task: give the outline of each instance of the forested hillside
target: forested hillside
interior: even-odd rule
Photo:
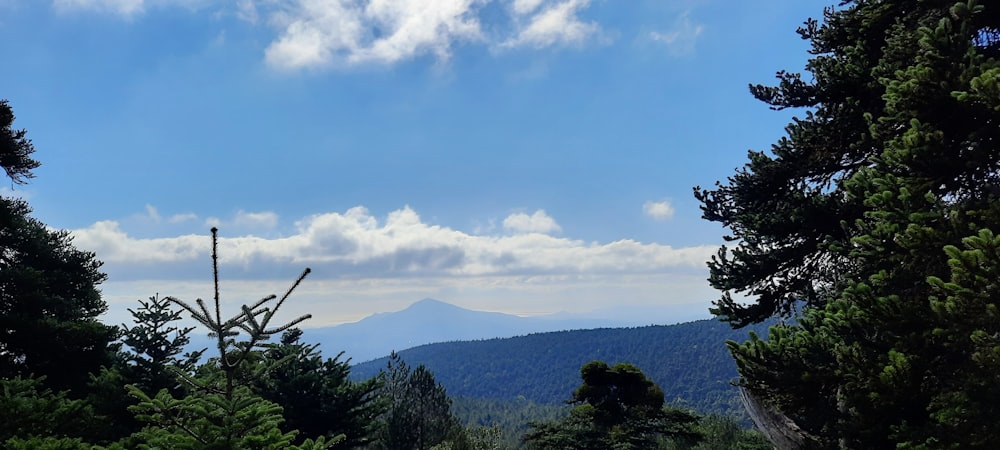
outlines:
[[[710,319],[668,326],[583,330],[533,334],[521,337],[424,345],[400,352],[400,356],[413,365],[424,365],[433,372],[451,396],[490,399],[524,399],[543,404],[562,403],[579,383],[579,367],[592,360],[602,360],[610,363],[629,362],[636,365],[664,390],[668,402],[680,403],[706,413],[743,414],[731,382],[737,377],[735,366],[726,349],[725,340],[745,340],[749,329],[735,331],[725,324]],[[371,377],[386,365],[383,358],[354,366],[351,373],[360,379]],[[750,329],[760,332],[767,327],[760,325]]]

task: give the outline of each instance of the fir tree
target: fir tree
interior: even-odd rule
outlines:
[[[246,449],[327,448],[326,438],[308,439],[299,446],[292,445],[296,432],[283,432],[279,427],[284,420],[281,407],[254,394],[248,386],[278,364],[262,364],[258,349],[266,346],[266,341],[310,317],[304,315],[278,326],[270,326],[274,316],[293,291],[309,273],[308,267],[281,298],[271,294],[251,305],[244,305],[237,314],[223,320],[220,303],[217,243],[217,229],[212,228],[212,253],[214,288],[214,307],[210,310],[202,299],[195,300],[196,307],[172,297],[167,299],[182,307],[216,339],[217,357],[210,360],[194,377],[178,369],[177,375],[189,385],[190,394],[178,399],[166,388],[151,397],[135,386],[129,386],[130,393],[139,399],[139,403],[130,408],[140,420],[150,423],[138,437],[147,445],[160,448],[233,450]],[[241,331],[247,333],[246,340],[236,340]]]
[[[956,344],[961,336],[981,336],[992,331],[987,323],[952,320],[941,306],[941,281],[952,276],[956,250],[1000,224],[1000,126],[1000,99],[998,95],[1000,7],[976,2],[858,0],[825,10],[823,24],[810,20],[798,32],[812,43],[811,81],[780,71],[778,87],[753,86],[752,94],[777,108],[806,107],[811,109],[787,127],[788,136],[773,146],[771,153],[750,152],[750,163],[714,190],[695,190],[707,219],[722,223],[732,231],[733,248],[723,248],[710,265],[712,285],[724,292],[713,310],[737,327],[777,314],[792,314],[796,305],[805,305],[796,322],[772,328],[766,341],[755,336],[745,344],[730,343],[750,403],[768,420],[773,438],[789,446],[820,448],[989,448],[1000,434],[992,418],[996,412],[976,405],[977,385],[998,385],[998,372],[974,371],[975,377],[959,373],[955,367],[976,367],[979,350]],[[731,293],[749,294],[749,305],[735,301]],[[992,305],[999,299],[992,295],[979,301]]]

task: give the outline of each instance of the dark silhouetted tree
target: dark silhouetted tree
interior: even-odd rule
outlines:
[[[96,318],[108,308],[96,288],[107,277],[99,271],[101,264],[92,253],[76,249],[68,232],[52,230],[30,216],[31,208],[21,199],[0,198],[0,378],[39,376],[45,378],[45,385],[57,391],[70,390],[70,396],[81,396],[90,375],[109,362],[112,352],[109,345],[115,338],[117,329],[101,324]],[[6,101],[0,101],[0,164],[14,183],[22,184],[33,177],[32,170],[40,164],[29,157],[34,149],[24,130],[16,131],[10,129],[15,115]]]
[[[775,108],[808,108],[803,118],[795,119],[769,153],[750,152],[748,164],[713,190],[695,189],[706,218],[730,228],[732,247],[724,247],[710,264],[710,283],[724,293],[713,310],[737,327],[778,314],[793,315],[796,304],[804,307],[797,321],[771,329],[768,338],[730,345],[742,376],[741,384],[770,433],[783,436],[784,445],[814,448],[991,448],[1000,436],[995,412],[978,401],[995,398],[1000,376],[986,357],[989,339],[975,338],[997,333],[994,322],[954,320],[962,315],[940,303],[943,295],[963,305],[964,297],[944,288],[940,281],[952,278],[958,250],[982,251],[971,239],[990,240],[990,229],[1000,228],[1000,22],[1000,7],[994,2],[965,1],[855,0],[825,10],[822,22],[809,19],[798,33],[812,44],[809,77],[779,71],[777,87],[751,86],[752,94]],[[991,315],[999,298],[977,298],[976,314]],[[748,295],[747,302],[737,301],[732,294]]]
[[[570,402],[576,404],[568,417],[556,422],[536,424],[524,439],[529,448],[542,450],[569,449],[644,449],[655,448],[668,439],[689,443],[699,440],[700,436],[694,428],[698,418],[690,413],[676,409],[665,409],[664,392],[634,365],[623,363],[611,367],[600,361],[592,361],[581,368],[582,384],[574,393]]]
[[[31,140],[26,138],[26,130],[15,130],[11,128],[16,117],[7,100],[0,100],[0,165],[6,172],[11,181],[16,184],[24,184],[29,179],[34,178],[32,170],[40,166],[39,162],[31,158],[34,148]]]

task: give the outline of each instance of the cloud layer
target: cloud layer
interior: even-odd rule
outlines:
[[[436,297],[475,309],[531,314],[590,310],[618,305],[638,304],[682,307],[691,314],[703,314],[714,294],[705,282],[705,262],[716,250],[715,245],[680,248],[625,239],[604,243],[583,241],[551,235],[561,230],[555,219],[542,211],[512,214],[503,220],[504,229],[496,234],[478,235],[424,222],[415,210],[405,207],[378,218],[361,205],[345,211],[311,215],[295,222],[288,235],[276,235],[281,223],[277,215],[267,212],[238,212],[231,218],[202,220],[189,213],[164,219],[151,205],[144,215],[129,219],[145,227],[157,217],[161,226],[180,216],[189,224],[216,221],[223,223],[219,245],[223,302],[228,310],[271,293],[280,294],[305,267],[313,269],[308,281],[298,290],[287,312],[291,317],[308,312],[317,317],[312,326],[355,320],[375,312],[397,310],[423,297]],[[111,307],[107,320],[113,323],[128,321],[127,309],[138,299],[158,293],[188,300],[211,297],[210,238],[207,234],[176,235],[169,237],[135,237],[116,221],[103,221],[72,232],[76,247],[96,252],[110,278],[101,288]],[[239,230],[240,223],[258,231],[240,235],[226,230]]]
[[[313,215],[296,221],[293,234],[280,237],[263,237],[252,235],[220,238],[220,263],[249,278],[265,277],[269,273],[286,274],[289,269],[309,266],[322,277],[334,279],[381,278],[423,276],[483,276],[632,273],[652,273],[668,270],[701,268],[715,250],[714,246],[680,248],[625,239],[607,243],[585,242],[548,234],[561,231],[556,221],[540,209],[530,215],[523,213],[510,214],[503,222],[505,235],[476,235],[424,222],[414,209],[407,207],[391,212],[381,221],[363,207],[359,206],[346,211]],[[173,279],[192,263],[206,260],[210,246],[206,235],[188,235],[159,238],[139,238],[129,235],[116,221],[103,221],[74,232],[76,246],[92,251],[122,278],[150,278]],[[275,227],[279,218],[272,213],[239,211],[230,224]]]

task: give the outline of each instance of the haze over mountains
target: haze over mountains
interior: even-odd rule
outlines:
[[[355,364],[386,356],[392,351],[399,351],[421,345],[433,343],[510,337],[542,332],[583,329],[640,326],[662,323],[674,323],[692,318],[677,318],[671,320],[658,314],[635,314],[648,319],[639,320],[600,318],[603,314],[599,312],[589,315],[573,315],[562,313],[542,316],[524,317],[501,313],[470,310],[427,297],[400,311],[374,314],[356,322],[327,327],[304,329],[304,342],[321,343],[320,350],[328,357],[332,357],[342,350]]]

